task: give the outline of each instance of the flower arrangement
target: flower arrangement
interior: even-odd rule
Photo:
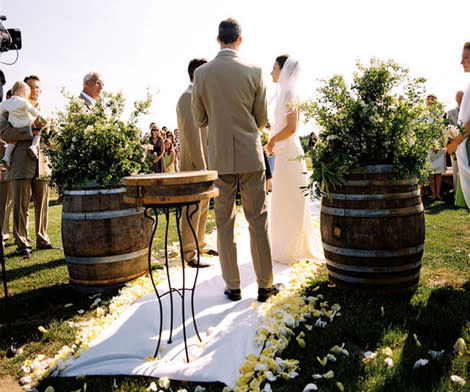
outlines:
[[[342,76],[336,75],[328,80],[324,80],[318,90],[317,100],[303,103],[302,108],[307,121],[313,118],[321,128],[317,144],[311,152],[313,160],[313,170],[310,186],[315,188],[316,195],[328,194],[334,189],[344,183],[344,177],[351,169],[362,166],[380,164],[393,164],[398,178],[417,178],[422,184],[427,182],[428,173],[426,169],[428,152],[438,140],[439,146],[444,147],[444,131],[446,124],[443,107],[437,102],[425,107],[425,78],[411,78],[408,70],[391,61],[372,59],[368,67],[358,63],[352,84],[348,86]]]
[[[87,108],[81,99],[64,94],[69,101],[64,111],[58,114],[56,132],[50,139],[50,147],[45,150],[49,157],[52,171],[51,181],[60,188],[70,189],[73,185],[83,185],[94,180],[101,186],[120,183],[122,177],[144,171],[148,171],[149,165],[145,158],[143,140],[141,140],[141,133],[136,124],[140,115],[147,113],[152,101],[151,96],[147,93],[145,100],[134,102],[134,109],[127,121],[121,119],[124,109],[125,100],[121,92],[115,94],[111,93],[104,93],[102,97],[98,99],[93,107]]]

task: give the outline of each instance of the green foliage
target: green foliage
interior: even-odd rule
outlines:
[[[115,184],[120,182],[122,177],[149,170],[149,164],[145,160],[144,147],[141,133],[136,124],[140,115],[147,113],[152,101],[149,92],[144,100],[135,102],[133,111],[127,122],[121,119],[123,115],[125,100],[122,94],[103,93],[103,98],[99,98],[91,109],[86,108],[83,101],[76,97],[66,95],[69,100],[65,110],[58,114],[57,126],[58,132],[50,139],[50,146],[46,152],[50,158],[52,173],[52,182],[61,188],[70,188],[74,185],[83,185],[94,180],[100,185]]]
[[[443,107],[438,102],[429,107],[425,107],[425,78],[410,78],[408,70],[391,61],[371,60],[368,68],[358,63],[352,85],[348,86],[342,76],[336,75],[328,80],[324,80],[318,90],[319,96],[315,101],[303,103],[302,107],[307,121],[313,118],[321,128],[318,140],[312,152],[313,168],[311,183],[317,195],[328,193],[337,186],[344,182],[344,176],[353,168],[367,165],[382,164],[394,164],[398,178],[418,178],[422,183],[426,183],[428,175],[426,168],[428,152],[437,142],[443,148],[445,123]]]

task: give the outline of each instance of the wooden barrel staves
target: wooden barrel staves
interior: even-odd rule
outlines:
[[[412,293],[418,286],[425,235],[424,210],[416,180],[397,179],[391,165],[376,165],[353,169],[346,178],[345,184],[334,191],[330,198],[323,197],[321,205],[321,235],[330,280],[340,287],[370,294]]]
[[[117,286],[144,274],[147,270],[148,246],[151,234],[151,221],[144,217],[144,209],[132,206],[124,202],[124,196],[127,191],[123,188],[95,189],[83,188],[64,192],[62,219],[62,236],[65,258],[68,268],[72,287],[81,291],[90,293],[103,291],[108,288]]]

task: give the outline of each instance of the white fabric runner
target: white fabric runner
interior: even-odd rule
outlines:
[[[145,362],[144,359],[154,354],[158,338],[159,318],[158,302],[154,293],[144,296],[122,314],[120,318],[97,339],[90,344],[90,348],[75,360],[70,360],[71,365],[60,375],[65,377],[84,375],[138,375],[158,377],[166,376],[171,379],[201,382],[210,382],[219,381],[231,387],[235,385],[239,370],[247,354],[260,352],[254,343],[255,336],[258,325],[258,310],[254,310],[252,304],[257,298],[257,286],[251,260],[248,231],[245,222],[238,226],[237,238],[240,273],[242,280],[242,300],[237,302],[229,301],[223,294],[225,285],[221,277],[221,271],[216,257],[204,259],[213,263],[212,267],[200,270],[195,295],[195,310],[197,325],[203,344],[199,343],[192,323],[189,293],[185,301],[186,329],[190,362],[186,363],[181,317],[181,300],[177,294],[173,296],[174,310],[173,343],[168,345],[170,311],[169,310],[169,295],[163,297],[163,329],[161,346],[167,349],[160,352],[161,360]],[[274,263],[275,282],[289,283],[290,266]],[[315,239],[318,256],[322,255],[319,230],[315,229]],[[181,287],[178,281],[181,272],[176,270],[172,274],[172,284],[176,287]],[[319,216],[319,201],[311,205],[312,216]],[[187,282],[191,282],[195,270],[186,268]],[[158,286],[162,292],[168,290],[168,283],[164,282]]]

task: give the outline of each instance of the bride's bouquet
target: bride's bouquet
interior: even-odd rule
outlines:
[[[461,132],[461,130],[457,127],[452,125],[448,125],[445,129],[444,137],[445,141],[445,145],[446,145],[456,138]]]

